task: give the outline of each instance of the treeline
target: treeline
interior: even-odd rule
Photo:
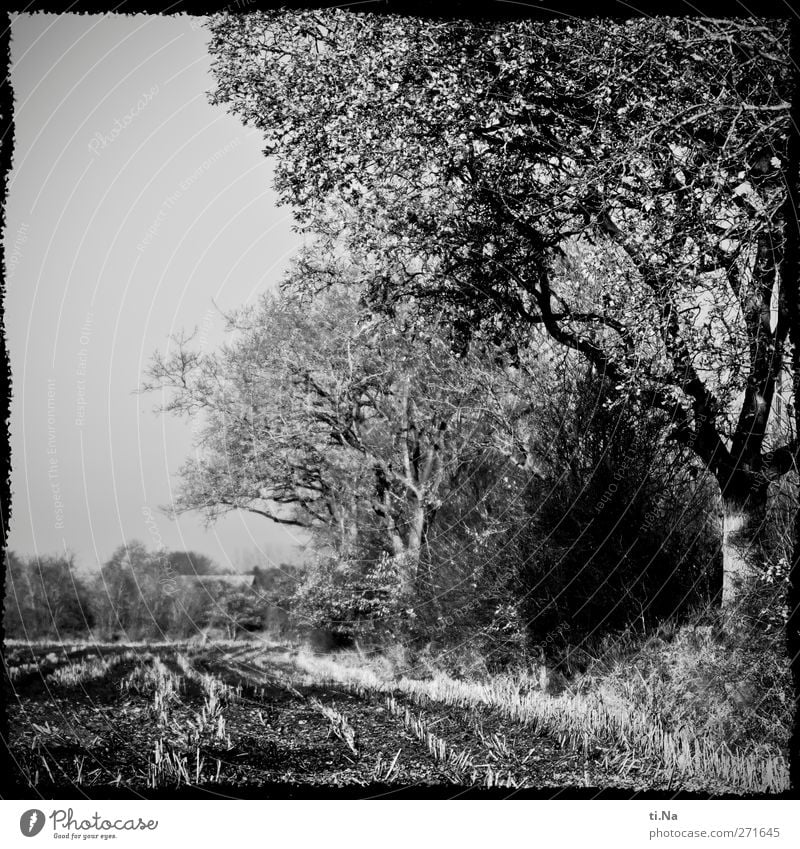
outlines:
[[[788,349],[800,339],[789,272],[786,197],[791,79],[787,25],[783,21],[640,19],[628,21],[441,21],[320,10],[215,16],[210,21],[214,101],[262,133],[279,197],[307,238],[278,294],[230,317],[230,342],[217,352],[196,351],[185,336],[151,365],[147,386],[164,393],[167,411],[201,421],[194,458],[184,466],[177,510],[199,510],[209,519],[241,508],[311,532],[317,552],[295,597],[295,614],[364,640],[472,646],[499,663],[589,640],[636,623],[644,628],[717,598],[730,611],[784,569],[792,536],[784,531],[796,504],[797,444]]]
[[[19,639],[88,638],[104,640],[170,639],[188,637],[207,631],[234,638],[247,631],[285,627],[286,619],[280,613],[294,583],[292,568],[254,570],[250,575],[225,574],[210,558],[195,552],[173,551],[149,551],[141,542],[134,541],[119,547],[94,575],[77,570],[72,554],[24,557],[9,551],[6,558],[6,593],[4,617],[6,637]]]
[[[216,16],[210,20],[215,102],[263,134],[281,200],[307,238],[278,295],[230,316],[230,342],[217,352],[197,351],[185,336],[150,365],[148,387],[164,393],[167,411],[202,422],[175,509],[202,511],[209,520],[241,508],[312,533],[317,551],[294,598],[294,614],[363,640],[469,645],[501,664],[533,650],[546,653],[637,623],[643,628],[719,597],[731,609],[786,563],[786,525],[772,520],[793,512],[797,447],[785,398],[788,344],[799,334],[782,268],[788,208],[785,193],[791,71],[786,24],[778,21],[440,21],[320,10]]]
[[[184,341],[170,358],[155,358],[149,384],[169,389],[171,413],[204,410],[206,424],[199,432],[202,456],[184,465],[177,510],[203,510],[210,519],[229,509],[246,509],[311,531],[317,554],[305,564],[302,580],[289,602],[296,620],[364,641],[470,646],[500,665],[539,649],[547,653],[632,623],[647,626],[718,597],[721,582],[719,498],[701,464],[668,439],[666,417],[653,410],[644,417],[635,406],[616,398],[604,377],[574,356],[561,354],[542,334],[509,350],[476,335],[462,347],[443,331],[396,311],[392,316],[364,316],[356,294],[346,287],[333,286],[309,300],[291,291],[264,297],[258,307],[230,317],[231,342],[221,352],[198,354]]]

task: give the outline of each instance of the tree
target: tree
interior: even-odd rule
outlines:
[[[102,566],[95,585],[94,596],[98,612],[99,625],[108,632],[122,632],[129,638],[156,636],[164,639],[172,623],[174,599],[165,588],[171,581],[171,572],[161,553],[148,551],[144,544],[136,540],[132,540],[119,546]]]
[[[154,356],[145,389],[163,391],[166,399],[163,409],[174,414],[200,418],[196,456],[181,469],[183,483],[174,511],[203,510],[209,523],[230,510],[243,509],[262,515],[276,523],[304,527],[343,523],[346,506],[342,483],[350,481],[350,469],[335,450],[329,451],[331,439],[324,423],[315,421],[310,396],[306,404],[303,373],[294,375],[295,365],[303,366],[304,315],[298,306],[267,297],[257,311],[243,312],[229,318],[229,331],[241,333],[240,338],[217,353],[203,356],[191,350],[191,338],[176,338],[176,350],[169,356]],[[321,339],[338,319],[318,310],[316,331]]]
[[[76,573],[73,554],[21,557],[13,552],[8,552],[6,558],[6,582],[7,590],[4,621],[7,634],[23,639],[32,639],[84,632],[93,625],[94,615],[87,585]]]
[[[283,563],[278,566],[255,566],[252,571],[253,577],[253,588],[260,596],[271,604],[284,609],[288,608],[290,600],[296,589],[301,579],[302,571],[298,565],[290,563]]]
[[[166,565],[178,575],[206,575],[223,574],[220,566],[211,558],[204,554],[192,551],[172,551],[165,554]]]
[[[191,351],[183,337],[172,355],[154,357],[146,387],[167,393],[164,409],[172,413],[206,417],[198,438],[198,456],[183,467],[177,510],[203,510],[212,522],[223,510],[246,509],[281,523],[308,527],[320,533],[342,558],[370,559],[385,549],[404,562],[406,579],[413,582],[427,535],[485,413],[483,394],[465,366],[470,357],[454,353],[445,338],[418,325],[404,325],[401,314],[392,319],[364,316],[354,291],[338,286],[311,300],[290,296],[264,296],[258,308],[231,316],[230,328],[238,335],[218,353],[201,355]]]
[[[212,98],[264,133],[267,153],[276,157],[276,187],[303,227],[319,237],[304,267],[308,287],[324,286],[342,253],[359,258],[366,301],[377,309],[413,302],[417,312],[445,316],[456,338],[477,330],[504,337],[542,327],[557,343],[580,353],[622,398],[665,415],[671,437],[701,460],[718,485],[723,511],[723,601],[730,604],[758,561],[770,485],[796,465],[797,444],[791,437],[781,442],[771,418],[786,358],[790,317],[782,269],[785,225],[793,219],[784,184],[790,89],[787,25],[750,18],[731,21],[644,19],[621,22],[436,22],[328,11],[213,17],[211,45],[217,88]]]
[[[435,581],[429,598],[417,598],[415,606],[421,628],[429,637],[478,641],[482,657],[519,657],[520,646],[543,645],[548,655],[599,632],[662,620],[708,601],[720,589],[719,546],[714,537],[712,486],[685,450],[666,438],[659,416],[640,417],[635,405],[610,404],[614,389],[568,351],[557,363],[536,364],[533,350],[521,351],[519,368],[487,371],[485,401],[492,414],[492,427],[477,442],[457,491],[440,510],[440,532],[430,542]]]

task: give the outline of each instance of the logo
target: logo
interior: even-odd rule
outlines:
[[[20,821],[20,829],[23,835],[30,837],[36,836],[43,829],[45,822],[45,815],[41,810],[35,809],[30,809],[22,814]]]

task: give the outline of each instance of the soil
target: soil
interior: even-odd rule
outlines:
[[[557,739],[511,721],[490,708],[468,708],[431,702],[415,703],[398,692],[387,702],[387,694],[322,682],[304,683],[309,678],[294,667],[287,651],[248,645],[228,647],[12,646],[5,651],[13,691],[8,694],[11,752],[26,786],[44,795],[68,788],[93,794],[116,789],[146,795],[177,788],[233,793],[268,786],[336,788],[434,788],[499,787],[509,796],[518,788],[637,787],[636,770],[624,780],[604,764],[603,752],[566,749]],[[110,665],[105,674],[69,685],[51,677],[55,669],[99,657]],[[153,683],[137,685],[135,671],[152,671],[157,658],[170,673],[176,692],[159,711]],[[213,679],[222,692],[215,720],[209,720],[208,685]],[[425,736],[435,735],[444,747],[435,756]],[[166,762],[181,764],[177,770],[158,768]],[[181,655],[191,663],[188,676]],[[406,707],[416,727],[407,723]]]

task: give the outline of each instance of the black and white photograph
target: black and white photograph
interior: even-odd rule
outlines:
[[[238,0],[211,14],[15,11],[8,16],[4,119],[3,317],[8,376],[8,495],[4,496],[3,735],[10,799],[557,798],[782,798],[792,793],[800,573],[800,234],[799,25],[793,13],[731,7],[730,14],[636,12],[581,16],[496,4],[486,11],[404,11],[385,5],[269,7]],[[40,809],[12,811],[14,840],[42,829]],[[763,820],[761,842],[782,836]],[[68,811],[63,829],[85,829]]]

